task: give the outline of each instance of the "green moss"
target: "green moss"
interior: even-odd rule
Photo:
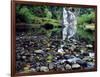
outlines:
[[[84,39],[88,40],[88,43],[93,43],[91,42],[95,40],[94,39],[93,32],[89,32],[89,31],[82,29],[84,28],[78,27],[77,32],[77,33],[80,38],[84,38]]]
[[[43,25],[49,23],[47,24],[51,24],[55,26],[56,27],[60,25],[58,24],[60,24],[58,20],[55,19],[45,18],[33,16],[32,21],[33,24],[39,24]]]
[[[52,55],[48,55],[46,59],[48,59],[45,61],[49,62],[52,62],[53,58],[53,56]]]
[[[82,25],[86,23],[89,24],[93,23],[94,21],[95,23],[95,13],[93,12],[90,13],[92,14],[84,14],[78,17],[77,16],[78,24],[78,25]]]

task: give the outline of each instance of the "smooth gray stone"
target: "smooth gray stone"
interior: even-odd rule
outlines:
[[[49,68],[45,66],[41,66],[40,69],[40,71],[47,72],[49,71]]]
[[[41,50],[36,50],[33,52],[38,53],[43,53],[45,51]]]
[[[53,63],[49,63],[49,67],[48,65],[49,69],[53,69],[54,68],[54,64]]]
[[[69,58],[67,61],[70,63],[76,63],[77,61],[81,61],[81,59],[76,57],[71,57],[73,58]]]
[[[90,62],[88,62],[87,65],[88,65],[87,68],[89,69],[94,68],[95,64],[96,63]]]
[[[82,67],[80,65],[76,63],[77,64],[72,64],[72,69],[76,69]]]
[[[31,68],[30,71],[35,72],[36,72],[36,69],[35,68]]]
[[[71,65],[67,64],[66,63],[65,68],[66,70],[71,69]]]

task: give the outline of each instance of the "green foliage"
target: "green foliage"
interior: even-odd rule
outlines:
[[[59,25],[59,21],[54,19],[42,18],[43,24],[47,24],[46,23],[54,25],[55,27]]]
[[[93,34],[93,30],[96,30],[94,28],[96,27],[92,24],[95,22],[95,13],[92,11],[87,11],[87,13],[81,15],[77,18],[78,20],[78,26],[77,33],[81,39],[82,38],[87,39],[90,44],[94,39]],[[91,9],[90,8],[90,10],[91,10]],[[88,29],[88,30],[87,31],[87,29]],[[90,30],[91,30],[91,31],[90,32]]]
[[[29,7],[29,8],[34,16],[41,17],[45,17],[45,12],[44,14],[45,8],[45,6],[33,6]]]
[[[46,18],[42,18],[34,16],[32,20],[33,20],[32,23],[37,24],[41,24],[42,25],[46,24],[50,24],[54,25],[54,27],[60,26],[58,25],[60,24],[58,20],[54,19]]]
[[[95,20],[95,15],[92,11],[91,14],[84,14],[80,16],[76,19],[78,19],[78,25],[82,25],[87,23],[88,24],[93,23]]]
[[[50,18],[51,20],[52,16],[52,14],[46,7],[45,12],[45,17],[49,19]]]
[[[39,17],[33,16],[32,21],[32,23],[37,24],[42,24],[42,19]]]
[[[41,18],[45,18],[46,22],[48,20],[46,19],[51,19],[60,20],[61,16],[61,9],[63,8],[59,7],[46,6],[44,5],[45,6],[40,6],[26,5],[22,4],[24,5],[17,5],[16,8],[17,22],[33,23],[36,22],[38,23],[38,20],[41,21],[39,23],[42,21],[38,19],[35,18],[37,17]]]
[[[89,41],[87,42],[90,43],[94,40],[93,32],[87,31],[89,30],[85,30],[81,27],[78,27],[77,32],[78,37],[83,38]]]
[[[84,14],[92,14],[90,13],[96,10],[93,8],[80,8],[79,16],[80,16]]]
[[[19,19],[21,16],[22,20],[20,18],[20,21],[23,21],[27,23],[32,23],[32,20],[33,16],[30,10],[25,6],[23,6],[23,7],[19,9],[19,7],[16,8],[18,16],[19,16]],[[18,18],[18,17],[17,16],[17,18]]]
[[[39,29],[37,31],[38,34],[46,34],[46,30],[43,28]]]
[[[52,35],[57,35],[61,34],[61,29],[59,28],[55,28],[53,29],[52,30]]]

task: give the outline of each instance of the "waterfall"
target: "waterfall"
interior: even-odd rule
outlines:
[[[75,15],[70,9],[66,9],[64,6],[63,11],[63,20],[62,18],[63,22],[62,24],[64,27],[62,30],[62,38],[63,44],[61,44],[61,50],[65,45],[65,39],[70,40],[70,38],[74,36],[76,32],[76,30],[77,20]]]
[[[66,38],[69,39],[74,36],[75,32],[76,34],[76,29],[77,21],[76,17],[73,12],[69,11],[71,10],[65,10],[67,9],[63,8],[63,23],[64,27],[62,31],[62,36],[63,42]]]

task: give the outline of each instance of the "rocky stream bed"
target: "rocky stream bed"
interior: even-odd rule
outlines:
[[[65,46],[63,48],[63,52],[59,52],[61,41],[60,40],[62,39],[54,38],[49,38],[43,35],[35,35],[24,33],[17,33],[16,38],[16,71],[21,73],[25,72],[23,73],[34,72],[41,72],[58,71],[65,71],[70,70],[85,69],[89,69],[94,68],[95,64],[95,54],[93,50],[93,45],[91,44],[86,43],[84,40],[79,40],[75,39],[67,41]]]

